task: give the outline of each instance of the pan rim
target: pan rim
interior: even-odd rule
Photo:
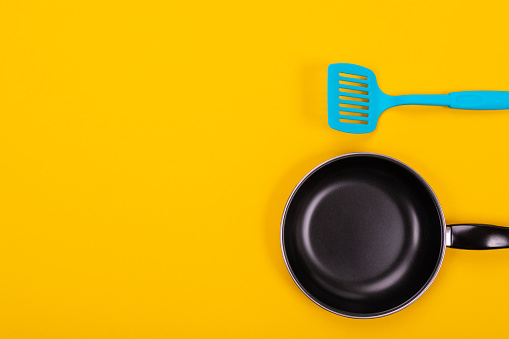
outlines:
[[[332,313],[349,318],[358,319],[370,319],[384,317],[395,313],[409,306],[422,296],[434,281],[442,265],[445,254],[446,244],[446,224],[441,205],[434,191],[424,178],[412,168],[401,161],[389,156],[377,153],[367,152],[354,152],[340,155],[327,160],[321,163],[308,172],[298,183],[292,191],[286,203],[281,220],[280,233],[280,241],[281,249],[286,268],[295,283],[298,287],[309,299],[322,308]],[[406,169],[418,179],[419,179],[426,189],[434,202],[439,216],[442,228],[440,256],[431,275],[427,281],[416,294],[401,304],[388,310],[374,313],[357,313],[347,312],[334,308],[319,300],[304,288],[295,275],[289,263],[284,242],[284,233],[285,223],[289,207],[296,193],[308,178],[320,169],[331,163],[341,159],[355,156],[364,156],[381,158],[393,162]]]

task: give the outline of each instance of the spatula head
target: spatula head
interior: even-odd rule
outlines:
[[[337,130],[349,133],[355,133],[359,134],[372,132],[375,128],[380,114],[387,108],[386,101],[387,96],[378,87],[375,75],[372,71],[364,67],[352,64],[343,63],[329,64],[328,71],[328,122],[330,127]]]

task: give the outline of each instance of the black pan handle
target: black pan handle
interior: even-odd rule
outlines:
[[[446,226],[446,245],[452,248],[478,250],[505,248],[509,248],[509,227],[504,227],[482,224],[455,224]]]

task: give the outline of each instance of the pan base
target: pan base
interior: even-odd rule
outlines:
[[[390,190],[357,178],[357,180],[341,181],[317,191],[309,204],[304,217],[299,240],[302,255],[313,275],[321,281],[322,286],[335,295],[358,300],[371,299],[395,289],[398,281],[415,259],[415,244],[419,243],[419,225],[415,223],[415,212],[407,206],[399,206],[403,202],[393,199]]]

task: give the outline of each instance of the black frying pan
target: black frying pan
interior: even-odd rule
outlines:
[[[305,294],[318,305],[336,314],[354,318],[374,318],[391,314],[404,308],[413,302],[429,287],[439,270],[443,259],[446,246],[468,249],[484,249],[509,247],[509,228],[475,224],[446,226],[440,204],[433,191],[422,177],[408,166],[395,159],[383,155],[367,153],[355,153],[337,157],[323,163],[307,174],[292,192],[284,211],[281,228],[281,246],[286,265],[294,281]]]

